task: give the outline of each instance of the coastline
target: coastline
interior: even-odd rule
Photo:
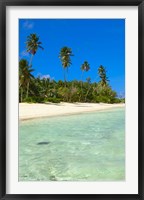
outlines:
[[[125,107],[125,104],[115,104],[97,103],[67,103],[61,102],[63,103],[43,103],[45,104],[39,103],[19,103],[19,118],[21,121],[26,120],[45,117],[50,117],[68,115],[77,114],[81,113],[90,112],[100,111],[107,110],[113,108],[120,108]]]

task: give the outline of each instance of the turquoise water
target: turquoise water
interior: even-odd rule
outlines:
[[[121,181],[125,179],[125,112],[124,108],[119,108],[110,110],[98,112],[80,114],[76,115],[38,119],[25,121],[20,122],[19,131],[19,181]]]

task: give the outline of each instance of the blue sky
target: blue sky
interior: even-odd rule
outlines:
[[[119,95],[124,94],[125,90],[125,19],[19,19],[19,59],[25,58],[24,59],[30,60],[30,55],[26,51],[26,44],[27,36],[32,33],[36,33],[40,38],[44,50],[39,49],[33,59],[32,66],[34,69],[34,76],[43,76],[50,77],[55,80],[63,80],[63,71],[60,59],[58,58],[60,50],[62,47],[66,46],[71,48],[74,55],[75,56],[71,56],[72,64],[69,68],[68,73],[68,80],[81,80],[81,72],[80,68],[84,61],[88,61],[90,65],[90,70],[84,73],[83,80],[90,76],[92,82],[96,81],[97,83],[99,80],[98,74],[97,72],[100,65],[106,66],[108,76],[112,87]]]

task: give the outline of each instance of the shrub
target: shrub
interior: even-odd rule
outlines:
[[[61,99],[60,98],[52,97],[48,97],[50,98],[45,98],[44,101],[45,102],[60,103],[61,101]]]
[[[28,97],[24,99],[23,102],[32,103],[36,103],[36,100],[32,97]]]

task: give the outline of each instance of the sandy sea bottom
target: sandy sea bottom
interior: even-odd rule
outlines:
[[[19,127],[19,181],[121,181],[125,179],[125,108],[115,108],[110,110],[73,115],[38,119],[25,121],[20,122]]]

